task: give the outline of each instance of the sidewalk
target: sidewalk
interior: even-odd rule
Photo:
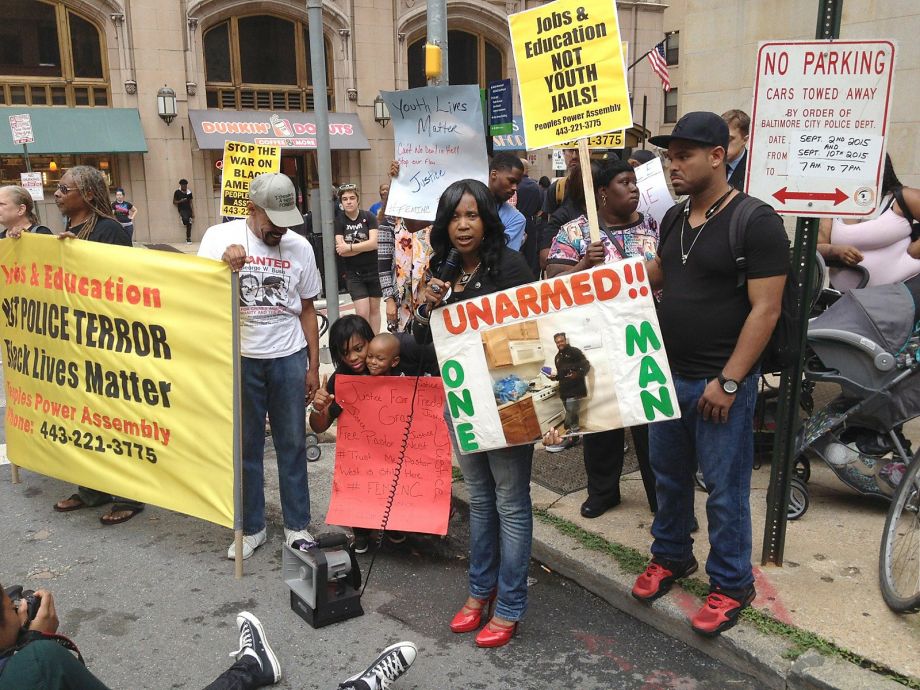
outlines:
[[[755,677],[770,688],[869,690],[897,690],[906,686],[846,660],[853,654],[913,681],[912,687],[920,687],[920,615],[898,616],[886,608],[878,589],[877,563],[879,542],[887,508],[854,496],[825,468],[813,464],[810,483],[811,503],[805,517],[788,525],[784,567],[759,566],[769,470],[766,466],[754,471],[751,501],[754,523],[754,553],[758,595],[753,607],[762,614],[752,621],[745,617],[735,628],[712,640],[693,634],[686,619],[700,606],[706,586],[703,564],[708,553],[703,492],[698,492],[695,512],[700,523],[695,554],[702,566],[692,580],[650,606],[637,602],[630,593],[634,580],[646,562],[650,541],[651,517],[638,471],[622,477],[622,504],[593,521],[581,517],[579,510],[587,492],[580,490],[564,495],[532,482],[535,517],[533,558],[638,619],[744,673]],[[331,483],[335,443],[322,443],[323,459],[310,465],[311,490]],[[453,484],[453,498],[466,511],[469,497],[461,479]],[[846,651],[823,655],[813,649],[824,645],[821,638]],[[580,446],[567,453],[566,462],[581,465]],[[771,619],[797,628],[776,632]],[[324,514],[325,505],[314,499],[315,519]],[[268,503],[277,502],[277,492],[266,488]],[[548,455],[538,445],[535,458]],[[322,436],[331,442],[335,430]],[[322,531],[316,519],[312,528]],[[267,454],[266,466],[273,465]]]

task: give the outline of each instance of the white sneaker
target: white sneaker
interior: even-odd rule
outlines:
[[[311,543],[315,543],[315,539],[310,532],[305,529],[295,531],[284,528],[285,544],[294,548],[294,541],[302,540]]]
[[[242,559],[248,559],[254,553],[255,549],[265,543],[267,538],[267,533],[265,528],[259,532],[252,535],[243,535]],[[235,541],[230,544],[227,554],[228,559],[235,560],[236,553],[235,548]]]
[[[385,648],[366,670],[349,678],[339,686],[340,690],[346,688],[351,688],[363,690],[387,690],[393,682],[407,671],[414,661],[417,655],[417,648],[415,644],[409,641],[404,641]]]

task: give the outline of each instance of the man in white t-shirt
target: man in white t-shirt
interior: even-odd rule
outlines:
[[[198,252],[200,256],[223,261],[240,274],[241,374],[242,390],[243,558],[247,558],[266,541],[263,482],[263,464],[265,419],[268,412],[277,457],[285,539],[288,546],[299,540],[314,541],[307,529],[310,522],[310,509],[306,454],[305,397],[312,397],[319,385],[319,335],[313,300],[320,292],[321,284],[312,248],[305,238],[287,229],[303,221],[296,205],[295,187],[286,175],[274,173],[255,176],[250,185],[249,216],[211,227],[205,233]],[[235,558],[235,545],[230,546],[227,558]]]

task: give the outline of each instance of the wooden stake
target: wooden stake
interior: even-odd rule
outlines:
[[[586,138],[580,138],[578,141],[579,160],[584,190],[586,209],[586,213],[589,224],[590,235],[592,242],[596,242],[600,240],[600,233],[599,222],[595,197],[594,184],[591,166],[590,152]]]
[[[17,465],[11,463],[11,484],[17,484],[21,483],[20,475],[19,474],[19,469]]]

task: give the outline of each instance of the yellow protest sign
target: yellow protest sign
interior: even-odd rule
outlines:
[[[0,266],[3,289],[0,301],[0,327],[7,402],[6,417],[7,455],[14,464],[69,482],[154,504],[226,526],[233,527],[234,353],[233,300],[229,270],[225,264],[187,255],[25,234],[20,240],[0,240]]]
[[[276,173],[280,171],[280,147],[230,141],[226,141],[223,154],[221,196],[221,215],[227,217],[248,217],[247,205],[250,181],[257,175],[265,173]]]
[[[551,3],[509,16],[509,24],[517,71],[526,142],[530,149],[543,148],[575,139],[627,128],[633,125],[615,3],[608,0],[557,0]]]
[[[592,136],[587,139],[589,149],[600,149],[623,148],[625,145],[625,136],[623,130],[600,135]],[[573,140],[565,143],[553,146],[552,149],[560,149],[577,148],[578,144],[577,140]]]

